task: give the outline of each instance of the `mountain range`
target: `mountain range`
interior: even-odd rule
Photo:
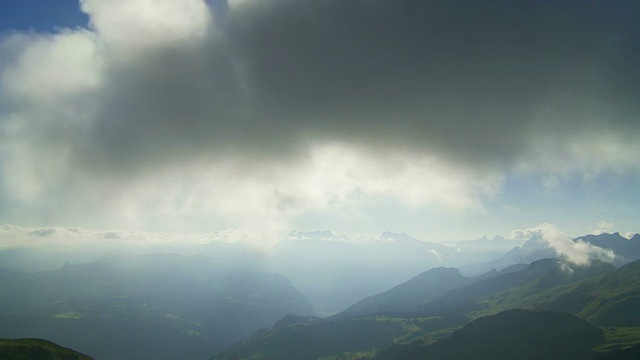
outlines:
[[[611,253],[611,264],[595,258],[576,264],[545,237],[536,234],[507,252],[506,247],[514,241],[496,237],[446,245],[420,241],[406,234],[388,233],[367,241],[355,240],[329,232],[295,233],[268,252],[260,252],[232,242],[200,244],[190,250],[184,247],[181,254],[140,254],[115,251],[96,257],[97,253],[86,252],[71,257],[63,251],[49,254],[37,249],[19,248],[0,250],[0,338],[44,338],[102,359],[203,359],[216,353],[214,359],[343,360],[382,358],[404,359],[399,354],[424,351],[434,358],[450,358],[446,349],[470,349],[471,354],[479,351],[471,340],[491,328],[509,329],[510,318],[536,323],[535,317],[550,317],[563,324],[598,330],[605,338],[585,344],[572,343],[554,350],[564,358],[579,354],[595,359],[623,358],[634,355],[634,345],[640,342],[640,319],[635,310],[640,307],[640,264],[639,235],[629,239],[616,234],[589,235],[564,241],[563,246]],[[470,265],[462,260],[473,250],[494,259]],[[524,350],[508,346],[512,339],[501,345],[514,353]],[[527,345],[528,337],[517,340]],[[460,260],[464,266],[453,266]]]
[[[640,297],[640,260],[617,269],[608,263],[594,262],[589,266],[577,266],[560,259],[542,259],[524,267],[516,267],[476,278],[465,278],[455,269],[438,268],[430,270],[381,294],[365,299],[335,316],[323,319],[291,318],[283,325],[258,332],[215,356],[214,360],[247,359],[311,360],[366,359],[392,359],[396,360],[424,358],[444,359],[521,358],[533,359],[554,358],[587,359],[625,353],[624,348],[640,342],[640,325],[636,311]],[[494,352],[487,350],[490,344]]]

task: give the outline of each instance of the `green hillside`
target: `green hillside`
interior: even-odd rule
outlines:
[[[337,360],[346,358],[370,356],[376,351],[395,343],[408,343],[420,338],[428,337],[438,339],[448,335],[449,331],[442,331],[461,324],[462,319],[440,318],[414,318],[408,319],[376,316],[374,317],[353,317],[341,319],[321,320],[304,324],[295,324],[269,330],[263,330],[240,342],[233,345],[212,359],[217,360],[238,360],[242,359],[263,360],[302,360],[331,359]]]
[[[597,325],[610,327],[615,326],[631,327],[640,326],[640,298],[640,261],[635,261],[618,269],[575,282],[541,290],[538,285],[547,278],[542,277],[528,283],[503,291],[477,298],[477,302],[482,309],[471,316],[476,317],[512,308],[535,308],[556,310],[572,313]]]
[[[613,272],[615,268],[610,264],[602,262],[594,262],[590,267],[576,267],[569,269],[565,263],[557,259],[542,259],[532,263],[520,271],[500,275],[481,280],[468,286],[453,290],[441,297],[419,307],[421,311],[432,314],[455,311],[459,314],[477,313],[472,318],[514,308],[525,307],[535,307],[530,304],[512,303],[515,299],[529,301],[534,296],[561,285],[572,284],[578,281]],[[500,295],[491,302],[485,299],[496,295]],[[555,294],[555,289],[549,291]]]
[[[88,356],[67,348],[62,347],[54,343],[48,341],[37,339],[0,339],[0,359],[7,360],[93,360]]]
[[[596,356],[594,349],[606,342],[603,330],[581,319],[566,313],[547,311],[510,310],[494,315],[474,320],[448,337],[429,345],[419,342],[408,345],[392,346],[375,356],[375,360],[400,360],[419,359],[442,360],[484,360],[509,360],[513,359],[530,360],[549,359],[584,360]]]

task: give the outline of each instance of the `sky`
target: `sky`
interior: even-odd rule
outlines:
[[[4,0],[0,14],[0,223],[31,227],[58,226],[167,232],[203,233],[238,228],[269,244],[293,231],[329,230],[348,235],[373,235],[387,231],[406,232],[426,241],[451,241],[491,236],[550,222],[574,237],[596,231],[638,232],[640,200],[640,5],[634,1],[535,0],[512,1],[312,0],[131,0],[31,1]]]

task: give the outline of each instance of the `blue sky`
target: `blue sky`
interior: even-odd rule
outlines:
[[[638,70],[638,14],[635,2],[519,2],[507,7],[500,1],[423,2],[360,2],[311,0],[307,2],[169,0],[155,4],[140,0],[85,0],[82,9],[77,1],[4,1],[0,15],[0,222],[26,226],[79,226],[88,228],[188,232],[243,228],[269,243],[292,230],[330,230],[351,235],[374,235],[389,230],[409,233],[426,240],[461,240],[553,223],[572,236],[598,230],[637,232],[637,216],[640,212],[640,106],[640,74]]]
[[[50,1],[28,0],[3,0],[0,15],[0,31],[26,31],[33,30],[41,32],[48,32],[55,31],[56,28],[65,27],[74,28],[80,26],[86,26],[88,21],[88,16],[80,11],[77,0],[60,0]]]

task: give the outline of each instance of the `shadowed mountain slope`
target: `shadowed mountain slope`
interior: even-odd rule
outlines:
[[[260,330],[248,338],[229,347],[215,356],[212,360],[305,360],[350,358],[356,354],[370,354],[375,349],[381,349],[398,342],[407,342],[420,338],[433,331],[459,325],[462,320],[445,318],[422,318],[406,319],[378,316],[372,317],[349,317],[331,320],[322,319],[309,322],[310,319],[299,319],[300,323],[288,325],[279,325],[270,330]]]
[[[475,280],[463,277],[456,268],[435,268],[417,275],[410,280],[380,294],[369,297],[362,300],[336,315],[337,317],[367,315],[382,313],[402,312],[413,311],[417,305],[430,301],[439,297],[454,289],[462,287],[473,282]]]
[[[402,360],[417,359],[446,360],[483,359],[500,360],[523,359],[527,360],[552,359],[567,359],[584,360],[594,356],[592,349],[604,343],[606,340],[602,330],[589,323],[570,314],[548,311],[510,310],[495,315],[481,318],[471,322],[448,337],[428,346],[418,342],[408,345],[393,346],[379,353],[374,359],[379,360]]]

